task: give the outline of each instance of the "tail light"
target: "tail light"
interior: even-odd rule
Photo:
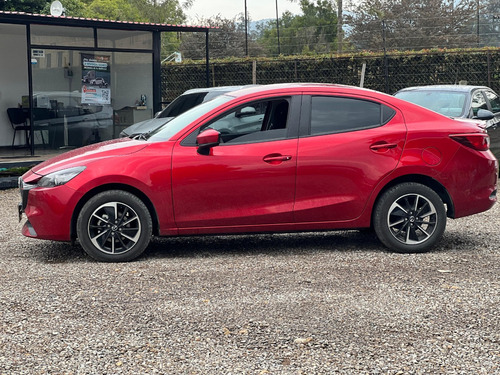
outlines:
[[[456,134],[450,136],[452,139],[465,146],[473,149],[479,151],[488,151],[490,144],[490,139],[488,134],[482,133],[474,133],[470,134]]]

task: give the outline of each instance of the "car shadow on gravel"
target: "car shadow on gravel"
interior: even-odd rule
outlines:
[[[325,250],[341,252],[360,251],[381,251],[385,249],[378,240],[373,232],[352,230],[347,231],[266,234],[244,235],[210,236],[172,237],[154,238],[142,258],[164,258],[237,255],[260,254],[273,256],[287,254],[291,255],[312,253]]]
[[[390,252],[380,243],[373,231],[363,230],[341,231],[242,235],[171,237],[154,237],[145,252],[138,260],[159,259],[166,258],[232,256],[258,254],[273,256],[282,255],[312,254],[323,251],[348,252],[364,251],[371,252]],[[82,263],[93,262],[95,261],[85,254],[78,242],[74,245],[65,242],[43,241],[35,241],[28,247],[30,248],[28,257],[36,258],[39,262],[48,264],[67,263]],[[466,250],[483,245],[473,234],[455,232],[451,234],[445,233],[441,241],[431,252],[448,252],[457,251],[457,249]]]
[[[371,252],[391,252],[378,239],[373,231],[365,230],[348,230],[344,231],[315,232],[300,233],[215,236],[169,237],[155,237],[140,259],[191,257],[208,257],[215,256],[261,254],[270,256],[287,254],[292,255],[314,253],[322,251],[343,252],[354,252],[358,251]],[[445,253],[457,251],[468,251],[483,245],[479,239],[471,233],[462,233],[458,232],[450,233],[445,233],[441,241],[432,249],[430,253]]]
[[[67,242],[43,241],[34,241],[32,245],[30,245],[30,254],[39,262],[47,264],[72,263],[82,263],[92,261],[92,259],[86,255],[80,245],[77,242],[74,246]]]

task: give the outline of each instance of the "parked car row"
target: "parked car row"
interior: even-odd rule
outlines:
[[[385,246],[395,251],[409,253],[428,251],[439,241],[445,229],[447,218],[458,218],[488,210],[497,200],[498,161],[489,149],[489,137],[480,120],[467,121],[451,118],[399,98],[374,91],[339,85],[315,84],[282,84],[248,88],[224,94],[202,103],[173,118],[166,124],[141,137],[123,138],[70,151],[38,165],[22,176],[20,183],[22,201],[19,206],[19,215],[28,217],[21,232],[28,237],[62,241],[78,241],[90,256],[101,261],[127,261],[137,258],[147,247],[152,236],[166,236],[372,228]]]

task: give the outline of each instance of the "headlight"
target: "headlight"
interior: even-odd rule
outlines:
[[[51,173],[43,177],[39,180],[37,185],[40,187],[53,187],[62,185],[68,182],[82,172],[87,167],[83,166],[79,166],[81,167],[76,167],[65,169]]]

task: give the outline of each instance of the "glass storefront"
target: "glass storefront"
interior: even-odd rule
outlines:
[[[147,100],[152,97],[152,58],[150,53],[122,52],[99,52],[84,50],[75,50],[33,49],[32,60],[33,84],[33,110],[35,130],[35,146],[56,148],[78,147],[115,138],[123,128],[136,122],[152,117],[152,103]],[[131,111],[135,116],[127,117],[122,114]]]
[[[208,28],[88,19],[76,19],[0,11],[0,49],[6,52],[1,55],[0,86],[0,152],[8,157],[17,157],[21,155],[51,155],[65,150],[119,137],[120,132],[130,125],[153,117],[154,112],[161,110],[161,36],[163,32],[204,32],[208,42]],[[209,76],[207,58],[206,71]]]
[[[93,29],[33,25],[31,31],[31,40],[32,44],[31,55],[33,98],[34,140],[35,147],[58,149],[74,148],[115,138],[126,127],[140,121],[151,118],[153,114],[152,92],[153,62],[152,51],[152,36],[150,32],[133,32],[110,30],[97,30],[97,41],[94,40]],[[94,44],[102,47],[92,49]],[[24,98],[23,107],[28,99]],[[75,49],[80,45],[85,48]],[[128,49],[122,52],[117,49]]]

